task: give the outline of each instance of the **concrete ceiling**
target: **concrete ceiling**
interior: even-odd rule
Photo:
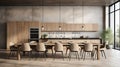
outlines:
[[[109,5],[115,1],[118,1],[116,0],[0,0],[0,6],[39,6],[43,5],[46,6],[56,6],[60,5],[65,6],[73,6],[76,5],[74,6],[80,5],[93,6],[100,6]]]

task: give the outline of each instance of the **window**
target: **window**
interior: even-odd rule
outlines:
[[[120,51],[120,1],[118,1],[113,4],[109,6],[110,11],[109,12],[109,20],[110,28],[111,28],[114,35],[114,41],[113,45],[114,43],[114,48],[117,49],[119,49]]]
[[[113,12],[114,10],[114,6],[113,4],[110,8],[110,12]]]
[[[120,7],[120,2],[117,2],[115,5],[115,10],[118,10]]]

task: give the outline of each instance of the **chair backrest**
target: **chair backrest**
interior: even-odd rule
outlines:
[[[30,45],[37,45],[37,42],[35,41],[30,41]]]
[[[17,50],[17,47],[14,42],[10,42],[9,44],[10,48],[10,50]]]
[[[63,44],[58,42],[56,42],[55,45],[55,51],[63,51]]]
[[[9,46],[14,46],[16,44],[12,42],[11,41]]]
[[[70,48],[71,51],[79,51],[79,47],[80,48],[78,44],[76,43],[71,43]]]
[[[30,44],[28,43],[24,43],[23,45],[23,49],[21,50],[26,51],[31,51],[33,49],[30,48]]]
[[[43,43],[39,43],[36,47],[37,51],[46,51],[45,44]]]
[[[84,49],[86,51],[93,51],[93,44],[89,43],[87,43],[83,46],[85,46]]]

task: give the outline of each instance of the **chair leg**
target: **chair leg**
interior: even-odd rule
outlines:
[[[86,52],[84,52],[84,59],[85,61]]]
[[[105,57],[106,60],[106,55],[104,50],[103,49],[103,53]]]
[[[84,51],[81,51],[81,59],[84,59]]]
[[[44,57],[46,61],[46,52],[44,52]]]
[[[94,53],[93,52],[89,52],[91,53],[91,59],[95,60],[94,59]]]
[[[11,50],[9,54],[8,55],[8,59],[12,54]]]
[[[63,50],[62,52],[62,56],[63,60],[64,60]]]
[[[95,51],[94,54],[94,59],[97,59],[97,51]]]
[[[67,47],[66,51],[66,55],[67,57],[67,53],[69,49]]]
[[[103,51],[100,51],[102,56],[103,58]]]
[[[75,52],[76,58],[77,60],[77,52]]]
[[[69,53],[69,62],[71,59],[71,50]]]
[[[79,53],[77,51],[78,60],[80,60],[79,55]]]
[[[56,52],[55,50],[54,61],[56,57]]]
[[[83,51],[81,49],[80,52],[80,56],[81,56]]]

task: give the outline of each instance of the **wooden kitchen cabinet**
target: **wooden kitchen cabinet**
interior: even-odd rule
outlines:
[[[15,44],[20,43],[24,43],[29,41],[30,35],[30,28],[35,28],[33,27],[38,28],[39,28],[39,22],[25,22],[21,21],[23,22],[8,22],[7,25],[7,49],[11,48],[10,47],[10,42],[17,43]]]
[[[76,32],[80,31],[85,32],[94,32],[98,31],[98,25],[96,24],[77,24],[63,23],[58,24],[60,23],[44,23],[43,25],[45,29],[42,31],[47,32],[51,32],[49,31],[54,32],[62,31],[69,32]],[[61,30],[59,30],[59,24],[61,26]],[[83,27],[83,28],[82,29],[82,27]]]
[[[84,31],[92,31],[92,24],[84,24],[84,29],[83,27]]]
[[[59,24],[57,23],[46,23],[46,31],[58,31],[59,29]]]
[[[94,31],[98,31],[98,24],[92,24],[92,30]]]
[[[73,30],[74,29],[73,31],[82,31],[82,24],[74,24]]]
[[[70,32],[68,31],[73,31],[75,29],[72,27],[75,27],[71,24],[67,24],[67,22],[64,26],[64,31]]]

